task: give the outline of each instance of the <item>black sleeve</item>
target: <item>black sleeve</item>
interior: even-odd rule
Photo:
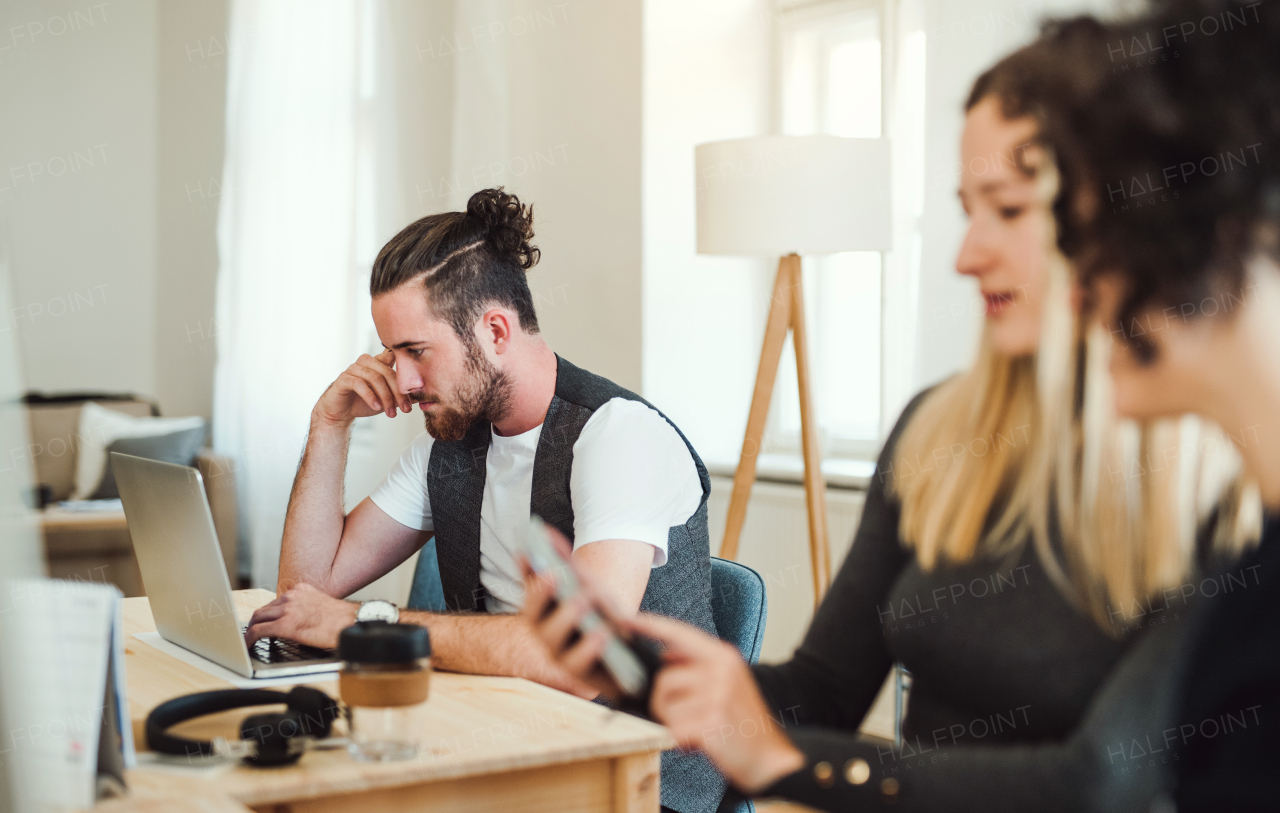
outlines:
[[[902,569],[910,562],[912,554],[900,545],[898,530],[900,510],[897,501],[888,494],[894,451],[901,432],[928,391],[917,395],[905,409],[883,449],[871,480],[855,539],[831,587],[822,602],[801,645],[788,663],[753,666],[755,678],[770,710],[784,724],[819,724],[830,728],[856,730],[872,704],[893,661],[884,639],[881,623],[890,592]]]
[[[946,746],[944,731],[903,743],[901,750],[877,745],[847,732],[809,727],[787,732],[806,757],[805,767],[779,781],[760,796],[781,797],[825,811],[840,812],[889,809],[902,813],[989,813],[993,811],[1035,811],[1039,813],[1106,811],[1147,811],[1153,799],[1168,792],[1181,745],[1170,723],[1178,681],[1176,664],[1184,630],[1173,625],[1150,633],[1131,649],[1096,695],[1083,722],[1066,741],[1040,745]]]
[[[1259,547],[1229,568],[1199,583],[1206,601],[1189,652],[1187,673],[1178,718],[1179,730],[1189,732],[1187,753],[1178,766],[1177,809],[1191,813],[1229,808],[1235,811],[1275,810],[1280,804],[1280,724],[1280,644],[1276,643],[1280,622],[1280,524],[1272,519]]]

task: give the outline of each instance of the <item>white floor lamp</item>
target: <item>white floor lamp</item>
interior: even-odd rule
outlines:
[[[720,558],[735,559],[756,470],[776,375],[788,329],[793,335],[799,392],[806,500],[816,606],[829,584],[830,569],[825,500],[818,427],[811,392],[800,256],[866,250],[885,251],[891,247],[890,152],[887,140],[815,136],[771,136],[697,145],[697,251],[706,254],[780,257],[744,442],[737,468]]]

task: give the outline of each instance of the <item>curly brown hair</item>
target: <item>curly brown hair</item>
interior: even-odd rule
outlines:
[[[1050,19],[1042,25],[1040,35],[1036,40],[1003,58],[975,80],[965,103],[965,111],[970,110],[989,96],[998,97],[1004,118],[1013,119],[1029,116],[1037,120],[1043,129],[1050,121],[1049,111],[1070,99],[1078,99],[1094,91],[1102,78],[1094,57],[1109,35],[1107,27],[1093,17],[1079,16],[1074,18]]]
[[[1243,293],[1245,264],[1256,250],[1277,254],[1276,223],[1280,216],[1280,168],[1275,153],[1280,132],[1280,9],[1274,1],[1249,4],[1232,0],[1149,0],[1146,14],[1110,26],[1106,43],[1091,56],[1096,84],[1085,92],[1056,98],[1047,112],[1046,138],[1064,172],[1058,206],[1059,244],[1087,284],[1101,274],[1121,274],[1128,291],[1120,316],[1124,321],[1146,306],[1180,307],[1184,314],[1207,312],[1198,305],[1212,297]]]

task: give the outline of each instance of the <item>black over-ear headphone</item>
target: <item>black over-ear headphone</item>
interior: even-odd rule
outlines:
[[[306,749],[307,741],[329,737],[333,721],[339,716],[339,704],[322,691],[304,686],[296,686],[287,693],[261,689],[235,689],[208,691],[179,697],[162,703],[149,714],[146,723],[146,739],[151,749],[159,753],[180,756],[212,756],[215,752],[214,742],[188,739],[167,733],[166,729],[189,719],[242,707],[287,704],[286,712],[257,714],[245,718],[241,725],[240,736],[245,745],[245,761],[256,766],[278,766],[294,763]]]

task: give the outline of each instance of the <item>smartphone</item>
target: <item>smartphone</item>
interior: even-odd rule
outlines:
[[[663,663],[661,653],[655,642],[647,638],[622,633],[612,621],[595,606],[579,621],[579,631],[584,635],[603,628],[609,637],[601,656],[603,668],[625,696],[634,701],[643,701],[646,705],[654,676]],[[582,592],[581,582],[574,563],[561,552],[554,542],[547,526],[538,516],[532,516],[525,546],[530,565],[535,572],[549,577],[555,585],[556,602],[568,601]]]

